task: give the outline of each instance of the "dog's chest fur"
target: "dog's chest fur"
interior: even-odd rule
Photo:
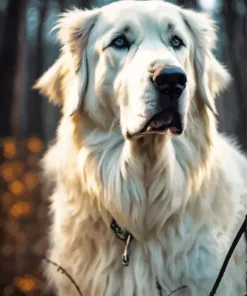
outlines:
[[[51,163],[59,150],[63,160],[57,160],[57,168],[47,168],[47,173],[56,174],[56,190],[51,199],[52,203],[51,207],[54,219],[50,237],[52,244],[50,256],[71,274],[85,296],[116,296],[131,295],[141,296],[159,295],[156,286],[157,278],[165,295],[183,285],[189,286],[175,295],[205,296],[209,293],[229,244],[230,234],[232,230],[229,224],[220,224],[218,220],[223,215],[234,216],[234,208],[228,207],[231,201],[229,197],[230,189],[227,184],[221,189],[214,184],[206,190],[203,186],[203,180],[208,182],[208,175],[197,176],[197,182],[201,184],[200,189],[190,186],[195,177],[189,173],[190,159],[184,159],[178,164],[174,147],[170,140],[166,144],[166,149],[161,149],[165,144],[158,138],[153,138],[149,144],[139,141],[138,146],[123,144],[117,135],[99,135],[87,139],[87,145],[74,152],[65,134],[64,139],[51,149],[46,158],[46,164]],[[112,218],[116,219],[120,226],[127,229],[135,236],[131,246],[130,266],[124,267],[121,262],[121,258],[124,248],[124,243],[118,239],[110,228]],[[77,295],[75,288],[67,278],[51,267],[49,275],[57,284],[60,295]],[[228,206],[219,208],[214,200],[217,195],[226,195]],[[234,295],[235,288],[222,283],[220,295]],[[181,148],[186,149],[186,144],[181,142]],[[211,172],[211,178],[216,176],[216,172]],[[229,275],[225,275],[225,284],[227,280]],[[207,214],[211,211],[210,220]],[[199,157],[193,154],[193,158]]]

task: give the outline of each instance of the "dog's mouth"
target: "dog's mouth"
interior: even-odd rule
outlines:
[[[176,111],[172,109],[168,109],[159,112],[152,116],[144,125],[142,129],[137,132],[132,134],[128,133],[127,136],[130,139],[139,136],[152,133],[165,133],[169,131],[173,134],[176,135],[181,134],[183,130],[182,126],[182,122],[180,114]]]

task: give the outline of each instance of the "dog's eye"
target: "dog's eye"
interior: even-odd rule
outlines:
[[[184,44],[183,42],[178,36],[174,35],[171,40],[171,43],[172,47],[177,49],[185,45]]]
[[[126,49],[126,48],[128,49],[129,48],[129,44],[127,40],[124,36],[119,36],[115,38],[111,43],[111,45],[119,49]]]

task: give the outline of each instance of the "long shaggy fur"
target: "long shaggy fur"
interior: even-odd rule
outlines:
[[[38,82],[36,86],[55,103],[62,105],[62,118],[59,124],[56,141],[48,150],[43,160],[44,175],[52,190],[50,212],[52,218],[49,257],[68,271],[79,286],[84,296],[144,296],[159,295],[155,284],[158,279],[165,296],[183,284],[188,287],[173,295],[208,296],[231,243],[247,211],[247,160],[230,140],[218,133],[215,117],[210,110],[215,111],[214,98],[229,82],[229,74],[211,53],[215,40],[214,25],[207,16],[161,2],[139,3],[122,1],[97,10],[87,11],[76,10],[66,13],[58,24],[59,31],[58,35],[63,48],[59,59]],[[187,124],[183,134],[175,137],[158,134],[149,135],[133,140],[127,140],[123,133],[123,125],[130,122],[120,115],[124,98],[132,92],[127,91],[122,76],[118,79],[122,83],[116,91],[111,82],[119,72],[112,52],[102,53],[97,42],[110,27],[118,25],[115,16],[120,14],[137,20],[141,13],[148,11],[157,6],[158,11],[171,11],[168,16],[174,21],[180,17],[184,24],[184,32],[190,41],[188,58],[182,63],[187,72],[189,100]],[[244,295],[245,257],[245,247],[243,239],[236,250],[216,295],[223,296]],[[46,266],[47,278],[60,296],[77,296],[77,292],[72,283],[52,266]],[[124,247],[123,242],[116,238],[110,227],[113,217],[120,226],[133,234],[134,239],[131,245],[131,260],[128,268],[121,265],[121,257]],[[132,84],[128,82],[130,89],[134,91]],[[144,16],[143,26],[148,17]]]

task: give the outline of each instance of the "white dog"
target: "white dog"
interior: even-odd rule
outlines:
[[[183,285],[188,286],[173,295],[208,296],[228,250],[247,210],[247,160],[230,141],[218,133],[215,115],[215,96],[228,85],[230,77],[226,70],[215,58],[212,53],[216,38],[214,24],[208,16],[158,1],[144,2],[121,1],[99,9],[87,10],[75,10],[65,13],[57,26],[59,42],[63,45],[60,57],[35,86],[53,102],[62,106],[62,118],[59,125],[56,142],[50,147],[43,161],[45,178],[52,185],[51,206],[52,225],[50,233],[50,248],[49,257],[64,268],[76,282],[84,296],[167,296],[170,292]],[[243,238],[235,252],[220,285],[217,295],[224,296],[244,295],[245,271],[245,244]],[[60,296],[78,296],[78,291],[68,278],[51,265],[46,267],[48,278]]]

